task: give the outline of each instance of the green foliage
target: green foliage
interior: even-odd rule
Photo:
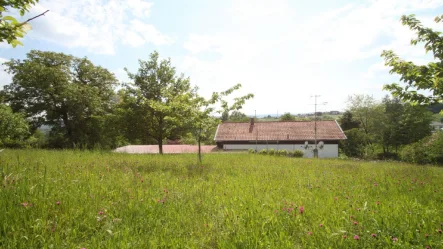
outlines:
[[[360,158],[364,156],[365,152],[365,147],[367,144],[367,137],[366,133],[362,130],[357,128],[355,128],[345,131],[346,138],[348,139],[340,141],[340,146],[344,154],[349,157],[355,157]]]
[[[245,114],[241,112],[237,111],[233,111],[229,116],[228,121],[235,122],[244,122],[249,121],[249,117]]]
[[[272,155],[276,154],[276,150],[273,148],[267,150],[267,154],[272,156]]]
[[[92,147],[97,143],[101,143],[106,136],[99,136],[99,130],[109,129],[113,122],[106,122],[107,116],[113,109],[115,95],[113,89],[117,85],[117,81],[112,73],[102,67],[93,65],[87,58],[78,58],[61,53],[31,50],[23,60],[13,60],[6,62],[7,72],[13,75],[12,84],[6,85],[2,93],[5,102],[9,104],[14,112],[23,112],[30,121],[34,129],[44,124],[53,127],[51,135],[55,136],[48,141],[57,141],[57,147],[68,147],[81,146]]]
[[[267,155],[268,153],[269,152],[265,149],[263,149],[258,152],[260,155]]]
[[[391,68],[390,72],[400,75],[400,79],[407,85],[403,87],[396,83],[384,86],[384,89],[388,90],[395,96],[397,96],[403,100],[421,104],[426,104],[439,103],[443,102],[443,82],[441,76],[443,73],[443,69],[441,66],[441,61],[443,58],[443,35],[438,31],[424,27],[418,19],[413,15],[402,16],[401,20],[403,25],[407,26],[416,33],[416,38],[411,40],[411,45],[416,45],[419,43],[424,43],[425,52],[431,51],[437,61],[428,63],[427,65],[417,65],[410,61],[403,60],[392,51],[384,51],[381,55],[385,61],[385,65]],[[426,90],[432,94],[428,95],[418,92],[420,90]],[[435,18],[435,22],[440,23],[442,19],[440,16]]]
[[[345,111],[339,120],[339,123],[343,131],[345,131],[350,130],[355,128],[359,128],[360,124],[359,122],[353,119],[353,116],[351,111],[347,110],[348,111]]]
[[[284,150],[278,150],[274,153],[278,156],[287,156],[288,155],[288,151],[283,149]]]
[[[14,16],[10,15],[5,15],[5,13],[18,12],[22,16],[27,12],[28,12],[32,5],[35,5],[39,0],[2,0],[0,3],[0,42],[6,42],[14,47],[18,45],[24,45],[18,40],[23,38],[26,33],[33,27],[28,23],[30,20],[23,22],[19,22]],[[31,18],[33,19],[37,17]]]
[[[253,154],[257,153],[256,152],[255,149],[250,148],[249,150],[248,148],[248,153]]]
[[[26,145],[26,140],[30,134],[29,129],[29,125],[26,121],[23,115],[19,113],[14,113],[10,107],[0,103],[0,147],[22,147]]]
[[[293,151],[293,156],[297,158],[302,158],[304,156],[304,152],[300,150],[297,150]]]
[[[188,105],[181,108],[187,110],[185,118],[186,116],[185,126],[192,131],[197,141],[198,147],[198,155],[199,163],[202,163],[201,148],[201,141],[212,138],[215,133],[215,128],[219,123],[220,121],[212,115],[218,112],[218,114],[222,113],[222,119],[226,118],[230,111],[233,111],[230,116],[240,120],[247,116],[240,112],[239,112],[246,100],[253,98],[254,95],[250,94],[240,97],[236,97],[233,104],[229,105],[225,98],[241,88],[241,84],[238,84],[223,92],[214,92],[209,100],[197,95],[192,96],[187,101]]]
[[[295,120],[295,116],[291,115],[291,113],[287,112],[288,113],[284,113],[280,118],[280,121],[293,121]]]
[[[9,236],[0,236],[1,248],[69,248],[225,248],[260,248],[259,244],[265,241],[264,248],[423,248],[426,244],[438,249],[441,242],[439,230],[443,217],[441,209],[442,168],[386,162],[358,162],[345,160],[311,159],[295,160],[284,157],[256,157],[240,153],[217,153],[205,155],[205,163],[203,167],[195,165],[195,155],[132,155],[112,153],[71,151],[5,150],[0,155],[2,176],[0,196],[0,233]],[[352,239],[357,234],[360,240]],[[305,212],[300,213],[301,206]]]
[[[401,158],[403,161],[420,164],[436,164],[443,165],[443,132],[437,132],[422,140],[404,147],[401,152]]]
[[[185,126],[186,118],[190,116],[190,110],[191,100],[196,94],[196,88],[191,88],[190,80],[182,75],[176,77],[176,70],[171,64],[170,59],[166,59],[160,60],[158,52],[152,52],[148,61],[139,60],[139,68],[136,74],[131,73],[126,69],[128,76],[132,81],[127,87],[123,93],[127,95],[123,98],[132,102],[130,113],[136,113],[143,116],[135,116],[146,122],[142,133],[148,136],[155,140],[159,146],[160,155],[163,153],[163,140],[167,138],[178,137],[186,131],[182,129]]]
[[[340,121],[348,139],[341,142],[341,149],[348,157],[357,157],[369,159],[395,159],[400,148],[405,145],[416,142],[430,134],[432,129],[430,125],[433,119],[432,114],[424,107],[402,102],[399,98],[391,98],[387,96],[380,102],[375,101],[372,97],[360,95],[357,95],[350,98],[349,111],[345,112]],[[357,127],[359,128],[348,129],[351,127]]]

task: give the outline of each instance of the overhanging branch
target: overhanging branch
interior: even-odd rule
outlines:
[[[48,12],[50,11],[48,10],[46,10],[46,11],[38,15],[33,17],[18,25],[18,27],[19,27],[39,17],[44,15]]]

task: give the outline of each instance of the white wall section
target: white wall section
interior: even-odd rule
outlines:
[[[283,149],[289,151],[300,150],[304,152],[304,157],[309,158],[313,158],[313,150],[311,149],[306,150],[304,144],[257,144],[259,145],[251,144],[224,144],[223,147],[224,150],[244,150],[253,149],[259,151],[263,149],[270,149],[272,148],[276,150],[281,150]],[[319,149],[319,158],[338,158],[338,144],[325,144],[322,149]],[[313,148],[313,143],[308,145]]]

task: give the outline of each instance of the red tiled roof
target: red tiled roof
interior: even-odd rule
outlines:
[[[122,147],[116,149],[115,152],[144,154],[143,153],[155,154],[159,153],[159,150],[158,145],[130,145]],[[194,145],[163,145],[163,153],[167,154],[184,153],[197,153],[198,151],[198,146]],[[201,148],[202,153],[208,153],[216,150],[216,146],[211,145],[207,145],[207,146],[202,145]]]
[[[251,126],[249,122],[232,123],[228,122],[219,125],[214,139],[216,141],[252,141],[256,140],[265,141],[265,140],[272,141],[301,141],[314,140],[314,121],[290,121],[286,122],[255,122],[251,130]],[[336,121],[317,121],[317,140],[343,140],[347,138]]]

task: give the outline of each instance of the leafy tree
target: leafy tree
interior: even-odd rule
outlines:
[[[29,126],[25,119],[23,115],[19,113],[13,113],[12,109],[8,106],[0,103],[0,147],[19,147],[23,145],[25,141],[30,135],[29,130]]]
[[[340,146],[343,152],[346,156],[353,157],[361,158],[364,157],[365,153],[365,148],[367,144],[367,136],[365,132],[361,129],[357,128],[354,128],[347,130],[344,132],[347,137],[347,139],[340,142]]]
[[[364,132],[366,134],[367,144],[372,144],[373,141],[376,140],[381,123],[379,118],[383,116],[384,108],[381,104],[377,103],[374,98],[368,95],[355,95],[349,97],[348,102],[348,110],[352,113],[353,117],[360,125],[360,127]]]
[[[248,121],[249,119],[249,117],[245,114],[239,111],[233,111],[230,115],[228,120],[230,121],[237,122],[241,122]]]
[[[202,162],[201,151],[201,140],[207,138],[208,133],[207,131],[214,128],[220,121],[212,116],[217,113],[228,113],[232,111],[231,117],[242,117],[242,114],[247,118],[247,116],[240,112],[239,111],[247,100],[253,98],[254,94],[249,94],[239,97],[234,98],[234,102],[231,106],[224,98],[230,95],[235,91],[241,88],[241,84],[238,84],[221,93],[214,92],[209,100],[202,97],[198,96],[192,100],[191,111],[191,116],[187,120],[190,127],[197,141],[198,147],[198,158],[200,163]]]
[[[41,14],[27,20],[23,22],[19,22],[17,19],[10,15],[4,15],[5,12],[11,12],[11,9],[14,9],[19,12],[20,16],[22,16],[27,12],[28,12],[30,7],[38,2],[38,0],[0,0],[0,42],[7,42],[14,47],[18,45],[24,45],[17,39],[23,38],[27,31],[31,29],[29,22],[43,15],[49,11],[49,9]]]
[[[30,120],[34,129],[44,124],[53,127],[51,141],[57,141],[58,146],[69,147],[81,145],[89,147],[98,142],[93,135],[97,132],[96,119],[112,111],[114,94],[113,89],[117,82],[113,74],[99,66],[95,66],[87,58],[78,58],[61,53],[47,52],[32,50],[24,60],[12,60],[5,63],[8,72],[13,75],[12,83],[6,86],[2,93],[6,101],[14,111],[24,112]],[[59,139],[54,140],[57,136]]]
[[[126,90],[137,106],[138,113],[143,116],[138,117],[145,121],[147,126],[144,133],[156,140],[159,146],[159,152],[163,155],[163,140],[172,136],[176,136],[180,133],[186,132],[179,129],[186,126],[184,124],[186,115],[190,115],[185,111],[189,111],[190,100],[196,95],[196,88],[191,88],[189,80],[182,75],[176,77],[176,69],[172,67],[170,59],[160,60],[158,52],[154,52],[150,56],[149,60],[145,61],[139,60],[139,68],[136,74],[131,73],[126,69],[128,76],[133,82],[128,85]]]
[[[359,122],[353,119],[353,117],[352,112],[348,110],[349,111],[345,111],[342,116],[339,120],[340,125],[343,131],[345,131],[356,128],[359,128]]]
[[[417,65],[410,61],[403,60],[392,51],[383,51],[382,56],[385,61],[385,65],[391,67],[391,73],[399,74],[401,76],[400,80],[407,84],[403,87],[396,83],[384,86],[384,89],[388,90],[395,96],[397,96],[404,101],[411,101],[415,103],[424,104],[436,103],[443,102],[443,81],[442,77],[443,73],[442,61],[443,57],[443,35],[439,32],[423,26],[420,21],[416,19],[414,15],[410,15],[401,17],[402,24],[407,26],[417,34],[416,38],[411,40],[411,45],[416,45],[419,43],[425,43],[424,47],[426,52],[430,51],[434,54],[435,62],[431,62],[426,65]],[[430,91],[431,95],[426,95],[417,91],[424,90]],[[438,23],[442,21],[443,16],[439,16],[434,19]]]
[[[291,113],[287,112],[288,113],[284,113],[280,118],[280,121],[294,121],[295,119],[295,118]]]

